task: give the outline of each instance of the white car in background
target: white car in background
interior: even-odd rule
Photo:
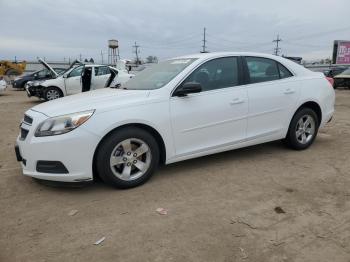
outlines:
[[[6,81],[2,78],[4,77],[0,77],[0,93],[4,92],[6,89],[7,85]]]
[[[141,184],[151,177],[159,164],[168,164],[188,159],[271,141],[283,139],[293,149],[300,150],[308,148],[314,141],[320,128],[330,121],[334,112],[335,94],[333,88],[322,73],[315,73],[289,60],[277,56],[255,53],[208,53],[191,55],[167,60],[146,69],[117,89],[108,89],[98,90],[37,105],[25,113],[17,141],[16,151],[17,159],[21,162],[24,174],[39,179],[70,182],[91,181],[97,175],[105,182],[118,188],[130,188]]]
[[[126,70],[120,70],[111,66],[92,64],[84,64],[80,63],[76,66],[72,65],[72,67],[60,74],[56,72],[46,63],[44,62],[45,67],[50,70],[55,77],[52,79],[41,81],[36,81],[30,82],[25,86],[28,96],[36,96],[44,99],[47,101],[56,99],[61,97],[80,93],[106,87],[115,87],[129,80],[133,75],[128,73]]]

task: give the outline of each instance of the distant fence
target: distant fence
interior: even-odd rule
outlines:
[[[30,72],[34,72],[40,70],[44,68],[42,64],[39,62],[34,62],[30,61],[29,63],[28,61],[26,67],[25,72],[29,73]],[[68,68],[70,64],[69,62],[47,62],[51,67],[56,68]]]
[[[328,64],[316,64],[314,65],[310,64],[306,64],[308,65],[304,65],[304,67],[312,71],[317,71],[321,72],[327,69],[331,69],[339,66],[343,66],[347,67],[348,66],[350,67],[350,65],[341,65],[331,64],[332,65]]]

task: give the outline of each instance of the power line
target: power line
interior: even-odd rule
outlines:
[[[275,42],[276,44],[276,46],[274,50],[274,53],[276,56],[280,54],[279,53],[281,49],[279,46],[279,42],[283,41],[282,40],[282,38],[281,40],[278,33],[276,40],[275,38],[272,42]]]
[[[326,34],[331,34],[344,31],[350,30],[350,26],[336,29],[333,30],[320,32],[312,34],[301,36],[294,38],[287,39],[290,40],[301,40],[307,38],[311,38],[319,36],[328,35]]]

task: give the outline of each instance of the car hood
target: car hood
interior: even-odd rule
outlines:
[[[150,91],[144,90],[128,90],[109,88],[105,88],[73,95],[55,100],[43,103],[33,107],[32,110],[42,113],[50,117],[85,111],[95,109],[97,113],[106,111],[120,107],[132,106],[137,104],[142,103],[148,98]]]
[[[55,77],[59,76],[58,75],[58,73],[50,66],[43,60],[39,58],[38,61],[47,69],[52,72]]]

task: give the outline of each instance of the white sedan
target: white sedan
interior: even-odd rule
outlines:
[[[128,188],[140,185],[150,178],[160,164],[168,164],[188,159],[271,141],[283,139],[293,149],[300,150],[308,148],[315,140],[318,130],[331,120],[334,110],[335,94],[331,85],[321,73],[312,72],[293,62],[277,56],[254,53],[210,53],[191,55],[167,60],[144,70],[118,89],[103,89],[61,99],[38,105],[27,111],[21,124],[16,149],[17,158],[21,162],[24,175],[39,179],[70,182],[91,181],[97,176],[110,185],[121,188]]]
[[[4,92],[6,89],[7,85],[6,81],[2,78],[4,77],[0,77],[0,93]]]
[[[30,82],[25,86],[28,96],[36,96],[44,99],[47,101],[56,99],[61,97],[80,93],[106,87],[115,87],[116,85],[124,83],[134,76],[125,70],[120,70],[111,66],[92,64],[84,64],[80,63],[77,67],[73,65],[63,73],[59,74],[44,61],[41,60],[45,67],[52,72],[53,78],[42,81],[36,81]]]

